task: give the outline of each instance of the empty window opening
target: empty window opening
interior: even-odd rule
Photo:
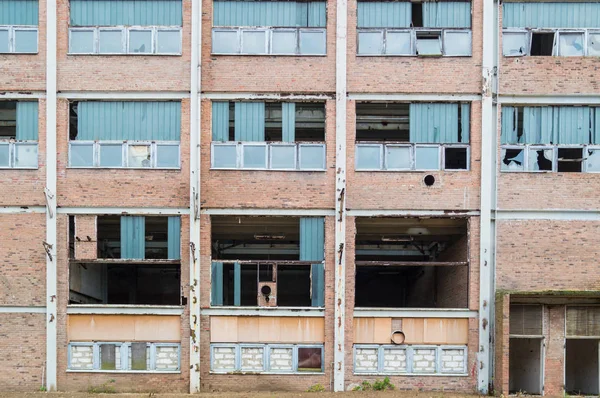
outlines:
[[[524,156],[525,150],[523,149],[512,149],[506,148],[508,149],[502,149],[502,170],[523,170],[525,162]]]
[[[372,141],[409,142],[409,103],[356,103],[356,141]]]
[[[540,338],[511,338],[509,344],[509,392],[512,394],[516,393],[527,394],[542,394],[542,348],[543,340]]]
[[[557,172],[582,172],[583,154],[583,148],[562,148],[558,147],[558,167]]]
[[[355,307],[410,308],[466,308],[468,303],[468,246],[467,223],[466,219],[374,218],[358,218],[356,222],[357,227],[355,257],[356,265],[356,290]]]
[[[298,351],[297,368],[298,372],[321,372],[323,368],[322,359],[322,347],[298,347]]]
[[[529,152],[529,167],[530,171],[553,171],[553,155],[554,153],[552,149],[545,149],[531,148]]]
[[[510,306],[510,336],[540,336],[543,334],[542,329],[543,321],[542,323],[543,314],[541,305],[524,305],[516,304]]]
[[[595,339],[566,339],[566,362],[565,377],[566,381],[565,386],[566,393],[573,395],[599,395],[599,371],[598,356],[599,358],[598,348],[599,340]]]
[[[411,5],[411,16],[412,22],[411,20],[412,27],[423,27],[423,20],[422,3],[418,2],[412,2]]]
[[[549,33],[533,32],[531,42],[531,56],[552,56],[553,52],[554,40],[555,33]]]
[[[17,101],[0,101],[0,140],[11,139],[16,139],[16,133],[17,119],[16,115]]]
[[[78,135],[78,102],[71,102],[69,105],[69,140],[76,140]]]
[[[98,258],[107,259],[117,259],[122,258],[122,246],[129,244],[129,242],[123,242],[121,233],[122,221],[120,216],[102,216],[97,218],[98,248]],[[142,244],[144,247],[143,259],[169,259],[168,241],[168,217],[146,217],[142,220],[144,231],[143,237],[144,241]],[[129,240],[130,236],[125,236]],[[140,228],[140,225],[135,226]]]
[[[445,169],[450,170],[465,170],[468,168],[467,159],[467,148],[458,148],[447,147],[445,150]]]

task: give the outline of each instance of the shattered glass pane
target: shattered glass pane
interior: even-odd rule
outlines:
[[[70,47],[69,52],[74,54],[79,53],[94,53],[94,32],[91,30],[87,31],[77,30],[72,30],[70,34]]]
[[[417,170],[439,170],[440,166],[439,155],[439,147],[418,147],[417,145],[415,152],[415,165]]]
[[[407,31],[408,32],[388,32],[386,40],[386,54],[395,55],[412,55],[411,46],[411,33]]]
[[[502,38],[503,46],[503,56],[523,56],[527,54],[527,49],[528,37],[526,32],[503,32]]]
[[[238,32],[234,30],[229,31],[219,30],[214,30],[213,32],[212,53],[227,54],[239,53],[240,49],[239,50]],[[160,47],[160,37],[159,39],[159,49]]]
[[[358,54],[363,55],[378,55],[382,54],[383,50],[383,36],[381,31],[377,31],[373,32],[358,32]]]
[[[501,152],[501,160],[502,158],[501,169],[503,171],[520,171],[524,169],[524,149],[505,149],[503,148]]]
[[[0,53],[8,53],[9,51],[9,31],[6,29],[0,29]]]
[[[411,167],[411,147],[393,147],[389,146],[385,148],[386,160],[386,168],[389,170],[409,170]]]
[[[528,171],[552,171],[553,165],[553,150],[551,149],[530,148],[528,155]]]
[[[152,53],[152,31],[131,30],[129,33],[129,53]]]
[[[586,164],[586,171],[591,172],[600,172],[600,150],[594,150],[588,149],[587,151]]]
[[[591,56],[600,56],[600,33],[589,33],[588,36],[588,55]],[[0,45],[1,47],[1,42]]]
[[[583,152],[583,148],[558,148],[558,157],[557,172],[582,172]]]
[[[242,53],[247,54],[266,54],[266,31],[242,31]]]
[[[584,48],[583,43],[584,33],[559,33],[559,55],[564,56],[584,56]]]
[[[0,143],[0,167],[8,167],[10,166],[9,161],[9,157],[10,145],[7,143]]]
[[[132,167],[147,168],[151,167],[150,145],[129,145],[128,150],[128,167]]]
[[[375,146],[369,145],[356,145],[356,170],[379,170],[381,167],[381,153],[379,144]]]
[[[296,36],[296,31],[286,30],[276,30],[272,32],[272,54],[295,54],[297,41]]]

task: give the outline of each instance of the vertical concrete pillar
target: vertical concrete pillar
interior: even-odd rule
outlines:
[[[544,383],[544,388],[545,395],[552,396],[563,396],[565,368],[565,305],[552,305],[547,307],[547,321],[548,327],[546,331],[545,348],[545,359],[544,368],[545,372]]]
[[[509,391],[509,359],[510,311],[510,296],[507,294],[500,294],[496,296],[495,309],[495,366],[494,389],[497,394],[501,394],[508,395]]]

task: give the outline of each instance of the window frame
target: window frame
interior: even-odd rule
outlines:
[[[383,157],[384,157],[383,161],[384,171],[413,171],[415,166],[415,159],[414,146],[410,144],[403,144],[400,143],[396,144],[383,144]],[[388,167],[388,160],[387,151],[386,151],[388,147],[395,148],[401,147],[404,148],[409,148],[409,163],[410,165],[408,169],[402,168],[392,168]]]
[[[415,30],[414,38],[415,42],[415,53],[417,57],[427,57],[425,58],[434,57],[444,57],[443,29],[436,29],[424,28],[422,29]],[[430,54],[419,54],[418,49],[419,35],[428,36],[432,36],[437,35],[440,48],[440,53]],[[432,40],[423,37],[422,36],[421,40]]]
[[[299,54],[300,50],[300,39],[299,30],[294,28],[272,28],[269,32],[270,36],[268,46],[269,44],[268,54],[280,56],[294,56]],[[273,34],[279,32],[293,32],[295,37],[294,53],[278,53],[273,51]]]
[[[557,29],[555,36],[555,51],[553,51],[553,55],[564,57],[582,57],[587,56],[587,49],[588,35],[586,29]],[[572,56],[565,55],[561,55],[561,50],[560,37],[564,34],[578,34],[582,35],[582,44],[583,50],[581,55],[570,55]]]
[[[178,141],[160,141],[156,140],[150,141],[118,140],[99,140],[95,141],[87,140],[69,140],[68,157],[68,164],[67,168],[72,169],[121,169],[144,170],[181,170],[181,143]],[[157,167],[157,146],[164,146],[162,145],[179,146],[178,167]],[[122,146],[122,159],[121,166],[100,166],[100,151],[101,145],[114,145],[118,144]],[[93,145],[93,153],[92,166],[72,166],[71,163],[72,156],[71,149],[73,145],[89,145]],[[137,167],[129,166],[129,146],[143,146],[145,145],[150,146],[150,167]]]
[[[517,28],[506,28],[508,29],[503,29],[502,34],[502,39],[504,39],[504,33],[513,34],[525,34],[525,39],[526,45],[525,52],[521,54],[505,54],[504,49],[504,40],[502,40],[502,56],[511,58],[514,57],[518,57],[529,56],[530,52],[531,42],[531,35],[528,29],[522,28],[523,29]]]
[[[255,28],[255,29],[243,27],[240,28],[238,37],[240,41],[239,43],[240,55],[248,55],[252,56],[265,55],[269,55],[269,45],[270,39],[269,30],[266,28]],[[264,32],[264,39],[263,48],[264,52],[256,53],[252,53],[244,52],[244,33],[247,32],[253,33]]]
[[[132,55],[149,55],[155,53],[157,46],[156,40],[157,38],[157,34],[155,34],[152,28],[132,28],[127,28],[125,33],[126,39],[125,37],[126,44],[125,53]],[[130,40],[131,32],[150,32],[150,52],[142,53],[132,52],[130,48]]]
[[[526,161],[527,171],[531,173],[545,173],[556,172],[557,168],[557,151],[556,146],[552,145],[534,144],[529,146],[528,144],[526,153],[527,157]],[[530,152],[534,151],[538,151],[541,150],[552,150],[552,170],[530,170],[529,158]]]
[[[447,171],[460,172],[470,171],[470,160],[471,162],[470,145],[468,144],[442,144],[441,165],[441,170]],[[446,151],[447,148],[462,148],[466,149],[466,169],[446,169],[445,165]]]
[[[547,56],[554,56],[570,58],[585,57],[599,57],[599,55],[589,55],[589,38],[590,34],[600,34],[600,29],[596,28],[502,28],[502,37],[506,34],[525,33],[528,47],[524,54],[505,54],[504,49],[504,42],[503,40],[502,56],[507,58],[527,56],[531,56],[531,46],[533,37],[533,33],[554,33],[552,54]],[[560,34],[583,34],[583,54],[581,55],[569,56],[560,54]]]
[[[127,29],[123,27],[115,27],[109,26],[111,27],[98,27],[97,34],[95,37],[97,44],[96,51],[98,55],[104,55],[102,56],[111,55],[123,55],[127,54],[127,37],[128,39]],[[121,36],[121,52],[101,52],[100,48],[101,44],[101,34],[104,32],[120,32]]]
[[[269,170],[282,171],[293,171],[299,169],[299,152],[298,147],[295,143],[276,142],[267,143],[269,147],[268,152],[268,166],[267,164]],[[273,153],[272,149],[277,147],[292,147],[294,150],[294,168],[279,168],[273,167],[272,156],[273,158]]]
[[[382,171],[385,163],[384,158],[385,154],[383,149],[385,145],[377,143],[363,143],[357,142],[355,145],[355,171]],[[359,154],[357,148],[361,148],[368,147],[378,147],[379,151],[379,168],[359,168]]]
[[[599,151],[600,153],[600,145],[588,145],[583,148],[583,150],[584,158],[582,168],[582,172],[591,173],[600,173],[600,167],[598,171],[589,171],[588,169],[587,160],[589,155],[586,152],[589,150],[595,151]]]
[[[21,140],[17,141],[13,140],[1,140],[0,145],[4,146],[8,146],[8,166],[0,166],[0,170],[35,170],[39,169],[39,142],[36,140]],[[18,145],[36,145],[36,165],[31,167],[21,166],[16,166],[16,153]]]
[[[0,54],[22,55],[30,55],[39,54],[39,26],[35,25],[0,25],[0,30],[7,31],[8,33],[8,52],[0,52]],[[16,51],[16,31],[36,31],[36,50],[33,52],[28,52]]]
[[[240,146],[240,154],[239,152],[240,160],[240,169],[245,170],[264,170],[268,169],[269,165],[269,150],[267,142],[241,142],[239,148]],[[265,167],[245,167],[244,151],[245,147],[264,147],[264,161]]]
[[[443,37],[442,40],[442,55],[448,57],[472,57],[473,42],[472,37],[472,29],[444,29],[442,32]],[[446,51],[447,34],[450,33],[464,33],[468,34],[469,42],[469,54],[446,54],[447,49]]]

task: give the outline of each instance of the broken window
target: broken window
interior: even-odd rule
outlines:
[[[553,171],[554,153],[553,148],[543,147],[529,147],[528,154],[528,171]]]
[[[289,344],[211,344],[211,372],[228,373],[247,371],[258,373],[265,372],[272,373],[301,373],[308,372],[321,374],[324,370],[323,345]]]
[[[376,218],[357,218],[356,223],[357,228],[355,256],[356,272],[355,307],[389,308],[466,308],[468,296],[468,252],[467,221],[463,219]]]
[[[326,55],[326,3],[322,1],[299,2],[293,1],[277,1],[262,3],[242,1],[215,0],[213,6],[212,54],[244,54],[253,55],[257,54],[290,55]]]
[[[509,31],[511,32],[503,32],[502,36],[503,56],[523,56],[528,55],[529,51],[529,36],[527,31],[514,31],[516,32]]]
[[[211,305],[284,307],[295,306],[323,306],[324,282],[324,218],[255,217],[212,217],[212,256],[213,260],[211,273],[212,287]]]
[[[38,13],[39,5],[37,0],[2,0],[2,10],[3,14],[0,20],[0,53],[38,53],[38,26],[39,20]]]
[[[531,37],[531,45],[530,56],[552,56],[553,54],[554,41],[555,33],[541,32],[532,32]]]
[[[417,55],[422,56],[441,56],[442,54],[441,32],[416,32],[416,47]]]
[[[514,304],[510,306],[510,335],[529,336],[539,336],[543,335],[543,314],[541,305],[519,304]]]
[[[557,172],[582,172],[583,158],[583,148],[564,148],[558,147]]]
[[[600,149],[596,149],[588,148],[586,152],[587,154],[585,161],[585,167],[587,172],[600,172]]]
[[[584,39],[584,32],[558,32],[558,56],[583,56],[585,52]]]
[[[444,150],[444,168],[447,170],[468,170],[468,148],[464,147],[445,147]]]
[[[600,56],[600,32],[589,32],[588,35],[587,51],[587,55],[592,56]]]
[[[70,106],[70,117],[69,166],[83,168],[161,168],[178,169],[180,165],[181,102],[111,102],[87,101],[85,102],[73,102]],[[127,120],[123,123],[114,123],[118,120]]]
[[[523,171],[525,168],[525,161],[524,157],[525,149],[517,148],[502,148],[501,153],[501,171]]]
[[[38,101],[0,101],[0,168],[38,168]]]
[[[249,169],[294,170],[325,170],[325,114],[324,103],[239,102],[213,102],[213,110],[212,131],[213,139],[211,157],[212,168],[225,169],[243,168]]]

